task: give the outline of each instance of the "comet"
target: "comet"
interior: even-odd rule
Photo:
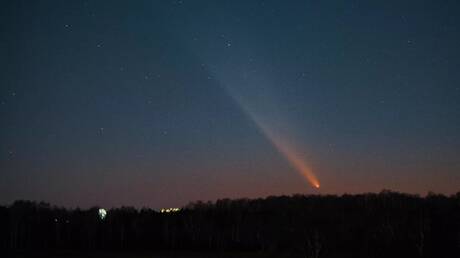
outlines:
[[[275,147],[299,173],[314,187],[318,189],[321,187],[319,181],[315,175],[312,170],[306,163],[302,157],[299,152],[298,152],[291,146],[287,143],[280,140],[272,136],[268,138]]]
[[[320,183],[310,166],[308,166],[302,154],[291,144],[287,140],[283,139],[283,136],[279,133],[275,132],[275,130],[265,122],[262,121],[256,114],[245,109],[250,118],[252,119],[265,136],[276,149],[289,163],[303,178],[315,188],[318,189],[320,188]]]
[[[257,126],[262,133],[282,156],[286,159],[289,163],[310,185],[317,189],[320,189],[320,182],[313,172],[312,168],[308,165],[300,151],[287,141],[285,136],[278,130],[274,130],[277,128],[274,124],[269,122],[269,119],[266,119],[267,115],[260,112],[256,112],[254,108],[250,108],[250,105],[246,104],[243,99],[238,97],[230,91],[230,94],[244,112]]]
[[[216,74],[215,79],[228,96],[235,101],[237,105],[248,118],[250,118],[265,137],[284,158],[291,166],[295,170],[314,188],[320,189],[320,182],[307,162],[303,154],[292,142],[286,139],[290,136],[289,131],[279,129],[285,129],[289,123],[279,123],[285,117],[279,113],[281,106],[282,105],[273,100],[274,95],[266,89],[271,87],[271,82],[266,80],[251,80],[243,79],[229,67],[226,70],[226,65],[214,65],[221,68],[213,72],[209,71],[212,74]],[[260,85],[266,85],[269,87],[260,87]]]

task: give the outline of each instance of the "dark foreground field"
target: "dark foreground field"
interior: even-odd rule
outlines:
[[[24,252],[18,251],[9,254],[8,257],[15,258],[67,258],[144,258],[215,258],[259,258],[300,257],[305,257],[299,255],[284,253],[275,253],[269,254],[257,252],[193,252],[189,251],[177,252],[79,252],[65,251],[43,252]]]
[[[163,213],[150,209],[138,209],[126,207],[104,211],[102,216],[98,207],[86,210],[76,209],[71,210],[33,202],[19,201],[9,206],[0,207],[0,250],[12,257],[108,257],[263,257],[282,257],[327,258],[345,257],[364,258],[375,257],[460,258],[460,193],[449,196],[433,194],[423,197],[386,191],[377,194],[373,193],[356,195],[327,196],[303,195],[272,197],[262,199],[221,200],[206,203],[200,202],[193,203],[179,210]]]

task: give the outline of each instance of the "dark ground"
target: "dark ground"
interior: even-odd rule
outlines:
[[[239,258],[264,258],[287,257],[303,257],[288,254],[286,253],[274,253],[270,254],[257,252],[192,252],[185,252],[79,252],[65,251],[43,252],[25,252],[17,251],[19,252],[10,253],[7,257],[16,258],[42,258],[46,257],[53,258],[81,258],[85,257],[90,258],[177,258],[181,257],[188,258]]]
[[[9,206],[0,207],[0,251],[0,257],[26,257],[135,257],[251,257],[358,258],[410,258],[459,258],[460,248],[460,194],[447,196],[431,193],[424,197],[385,190],[380,193],[335,196],[331,195],[319,196],[309,195],[273,196],[262,199],[224,199],[213,202],[196,202],[188,205],[178,212],[162,213],[147,208],[139,210],[129,207],[110,209],[105,217],[101,217],[97,207],[86,210],[61,208],[42,203],[27,201],[18,201]]]

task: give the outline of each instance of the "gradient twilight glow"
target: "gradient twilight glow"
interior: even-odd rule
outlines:
[[[460,1],[424,1],[422,5],[411,1],[217,1],[212,0],[190,1],[26,1],[5,0],[0,7],[0,28],[5,36],[0,45],[0,205],[8,205],[17,200],[45,201],[59,206],[88,208],[129,206],[155,208],[180,207],[192,201],[212,201],[224,198],[260,198],[264,196],[319,193],[331,194],[379,192],[383,189],[422,195],[432,192],[450,195],[458,192],[460,184],[460,72],[460,26]]]

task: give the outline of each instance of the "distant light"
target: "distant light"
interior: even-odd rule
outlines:
[[[160,213],[164,213],[179,212],[180,210],[180,208],[164,208],[160,210]]]
[[[107,215],[107,211],[105,209],[101,208],[98,210],[98,214],[101,220],[104,220]]]

